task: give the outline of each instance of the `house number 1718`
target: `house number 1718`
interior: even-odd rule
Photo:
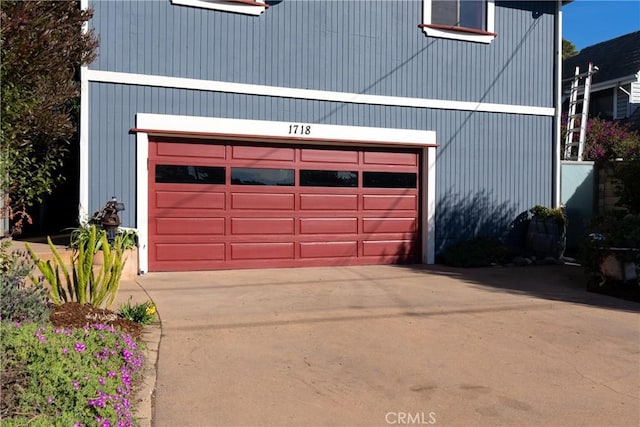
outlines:
[[[310,135],[311,133],[311,125],[294,124],[290,124],[289,126],[289,130],[288,134],[293,135]]]

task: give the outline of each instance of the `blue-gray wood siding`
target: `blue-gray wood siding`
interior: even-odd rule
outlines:
[[[381,95],[552,107],[554,66],[554,2],[496,1],[496,39],[489,45],[426,37],[418,27],[422,16],[422,0],[372,1],[281,1],[258,17],[174,5],[168,0],[145,1],[91,1],[96,13],[91,24],[102,40],[98,58],[90,69],[288,87]],[[517,214],[536,204],[551,204],[553,117],[364,105],[101,83],[90,83],[89,116],[89,211],[98,210],[112,194],[124,201],[128,209],[121,214],[124,226],[136,226],[135,136],[128,133],[135,125],[136,112],[431,130],[437,131],[437,187],[437,248],[463,237],[481,234],[500,234]]]
[[[497,1],[495,19],[496,38],[490,45],[426,37],[417,26],[422,20],[422,0],[356,1],[295,1],[285,0],[274,5],[258,17],[176,5],[167,0],[99,1],[89,3],[96,10],[91,25],[101,37],[99,55],[91,69],[276,86],[369,94],[552,107],[553,103],[554,35],[554,2]]]
[[[625,118],[629,116],[629,96],[621,90],[616,88],[615,90],[617,94],[616,116],[615,119],[621,119]],[[621,87],[628,92],[630,92],[630,84],[624,85]]]
[[[437,209],[437,244],[439,248],[462,237],[501,234],[517,214],[536,204],[550,205],[551,201],[552,117],[364,105],[289,99],[103,83],[91,83],[90,87],[89,166],[89,208],[91,213],[102,206],[113,194],[125,203],[127,210],[120,214],[124,226],[136,226],[136,167],[135,136],[128,131],[135,126],[135,113],[150,113],[362,126],[433,130],[437,131],[437,142],[442,145],[437,149],[436,197]]]

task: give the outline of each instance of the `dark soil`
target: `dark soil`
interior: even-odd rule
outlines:
[[[137,323],[122,317],[119,314],[107,309],[97,308],[88,304],[83,305],[76,302],[68,302],[54,307],[49,319],[53,325],[57,327],[70,328],[80,328],[92,324],[104,324],[109,325],[131,335],[134,339],[140,340],[143,326]]]

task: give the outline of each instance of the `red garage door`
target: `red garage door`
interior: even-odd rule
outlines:
[[[180,140],[155,137],[149,143],[149,271],[158,271],[366,264],[409,263],[419,261],[419,155],[417,151],[363,148],[353,149],[307,146],[284,146],[203,140]]]

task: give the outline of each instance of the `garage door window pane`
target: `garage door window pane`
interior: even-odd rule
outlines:
[[[417,180],[417,173],[387,172],[363,172],[363,186],[366,188],[416,188]]]
[[[278,186],[294,186],[294,169],[277,169],[255,168],[241,168],[231,167],[231,183],[238,185],[255,185]]]
[[[155,182],[160,183],[185,183],[208,184],[225,184],[225,167],[219,167],[195,166],[179,165],[156,165],[155,172]]]
[[[316,170],[300,170],[300,186],[307,186],[330,187],[358,187],[358,179],[357,172],[353,171],[338,171]]]

